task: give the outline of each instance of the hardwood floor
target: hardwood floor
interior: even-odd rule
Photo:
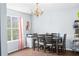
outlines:
[[[33,51],[33,49],[22,49],[24,50],[17,51],[9,54],[8,56],[79,56],[79,53],[74,54],[73,52],[68,51],[64,54],[57,55],[56,53],[52,53],[47,51],[47,52],[42,51],[44,50],[36,51],[38,50]]]

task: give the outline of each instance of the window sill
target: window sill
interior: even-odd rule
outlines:
[[[7,43],[16,42],[14,41],[19,41],[18,38],[17,40],[12,40],[7,42]]]

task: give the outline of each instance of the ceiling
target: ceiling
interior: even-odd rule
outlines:
[[[22,12],[26,13],[31,14],[31,10],[33,9],[33,4],[29,3],[31,4],[27,3],[8,3],[7,6],[8,9],[10,9]]]
[[[8,3],[7,6],[8,9],[12,9],[18,11],[26,13],[31,14],[34,8],[35,4],[33,3]],[[72,8],[76,6],[79,6],[79,4],[77,3],[46,3],[48,4],[44,3],[42,4],[40,4],[41,9],[44,9],[44,12],[46,10],[53,9],[58,10],[56,9],[61,9],[61,10],[65,8],[65,9],[70,8]]]

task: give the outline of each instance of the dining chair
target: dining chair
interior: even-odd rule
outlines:
[[[59,35],[59,33],[51,33],[52,37],[52,52],[56,52],[57,50],[57,42]]]
[[[44,49],[45,38],[45,34],[40,34],[38,35],[39,43],[39,47],[40,51],[42,49]]]
[[[79,39],[76,39],[71,42],[73,42],[72,46],[73,44],[72,49],[73,53],[76,54],[76,52],[79,52]]]
[[[47,34],[46,32],[45,36],[44,47],[44,51],[45,53],[48,48],[51,52],[52,46],[52,35],[51,34]]]
[[[68,35],[64,34],[65,35],[61,38],[60,36],[59,39],[57,42],[57,43],[58,51],[57,49],[58,54],[64,53],[63,54],[66,52],[66,36]]]
[[[37,33],[33,33],[33,38],[32,36],[33,42],[33,49],[34,51],[36,47],[37,49],[38,45],[38,34]]]

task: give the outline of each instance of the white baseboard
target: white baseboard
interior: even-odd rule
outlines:
[[[19,49],[16,49],[14,50],[7,52],[10,53],[17,51]]]
[[[68,48],[65,49],[71,51],[73,50],[69,48]]]
[[[20,50],[18,48],[17,49],[7,52],[10,53]],[[23,47],[26,48],[26,46]]]

